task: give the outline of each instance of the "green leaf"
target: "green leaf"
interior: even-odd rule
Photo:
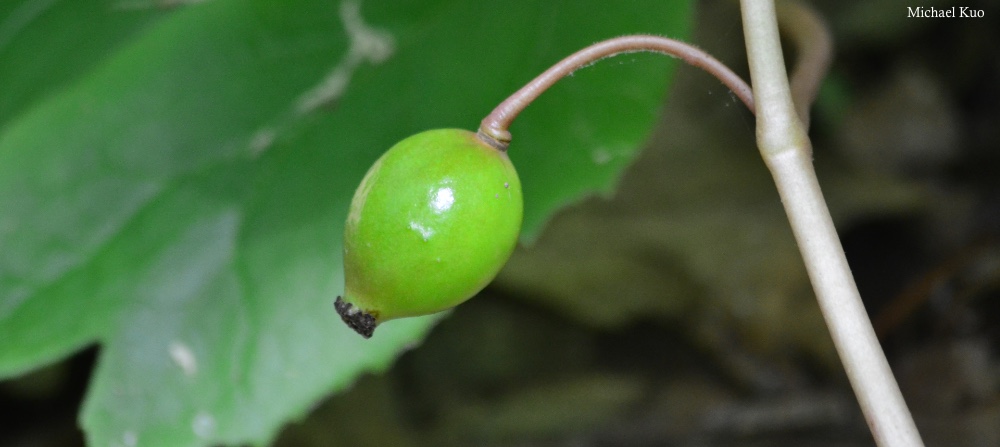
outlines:
[[[121,0],[60,2],[56,0],[22,0],[0,3],[0,92],[0,127],[35,101],[74,80],[91,69],[123,42],[134,36],[161,17],[169,14],[167,9],[149,8],[149,0],[143,0],[147,7],[140,7],[141,3],[131,4]]]
[[[335,4],[318,0],[217,0],[141,14],[111,2],[23,2],[18,7],[40,6],[46,11],[10,26],[16,8],[4,7],[0,27],[12,44],[0,47],[0,92],[18,92],[0,111],[0,377],[10,377],[56,361],[88,345],[98,343],[102,351],[80,418],[92,445],[206,445],[268,442],[285,421],[299,417],[326,393],[347,387],[363,372],[380,370],[427,334],[437,317],[405,319],[385,324],[371,340],[363,340],[339,321],[331,302],[342,289],[341,235],[349,199],[368,166],[395,141],[427,128],[474,127],[504,97],[556,60],[596,40],[628,33],[686,34],[690,15],[690,2],[640,1],[614,11],[595,0],[564,6],[538,0],[521,0],[493,9],[454,0]],[[594,190],[608,191],[649,130],[664,95],[672,61],[659,56],[637,55],[591,67],[564,81],[526,111],[512,129],[516,139],[510,150],[525,187],[525,236],[532,237],[556,207]],[[51,36],[49,42],[87,40],[80,30],[104,36],[82,47],[85,57],[66,59],[67,51],[42,52],[32,36]],[[103,11],[106,28],[90,24],[67,29],[65,20],[78,8]],[[49,67],[53,76],[37,79],[20,72],[21,67]]]

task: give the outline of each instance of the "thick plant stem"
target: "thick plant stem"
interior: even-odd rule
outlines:
[[[829,330],[869,426],[878,445],[884,447],[906,447],[923,445],[865,311],[812,166],[811,145],[802,122],[797,115],[790,91],[780,44],[773,0],[740,0],[754,96],[756,105],[758,146],[774,178]]]
[[[774,177],[828,327],[865,417],[878,445],[884,447],[919,446],[923,445],[880,346],[862,303],[817,181],[811,160],[804,151],[790,150],[769,156],[766,161]]]
[[[578,69],[605,58],[624,53],[643,52],[656,52],[676,57],[693,66],[701,68],[717,78],[734,92],[750,110],[754,110],[753,98],[749,86],[737,75],[718,60],[690,44],[665,37],[650,35],[630,35],[610,39],[593,44],[570,55],[545,71],[505,100],[483,119],[479,131],[480,138],[501,150],[505,150],[511,139],[509,127],[518,114],[522,111],[542,93],[561,79]]]

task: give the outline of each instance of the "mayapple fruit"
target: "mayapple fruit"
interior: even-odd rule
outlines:
[[[348,325],[366,338],[371,336],[377,324],[391,319],[435,313],[455,306],[475,295],[493,279],[510,256],[516,244],[522,222],[523,206],[520,180],[506,152],[487,143],[473,132],[459,129],[441,129],[422,132],[400,141],[377,160],[364,177],[351,202],[344,233],[345,292],[335,303],[336,310]]]

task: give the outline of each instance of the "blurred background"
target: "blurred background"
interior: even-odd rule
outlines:
[[[871,446],[872,441],[823,324],[774,186],[754,146],[754,119],[720,83],[693,68],[680,67],[657,129],[613,196],[587,198],[557,214],[536,241],[521,246],[498,279],[478,297],[458,307],[420,346],[402,356],[387,374],[365,376],[348,391],[324,400],[306,419],[285,428],[276,446],[617,446]],[[1000,446],[1000,125],[1000,1],[812,1],[830,23],[837,47],[834,65],[813,111],[812,133],[818,174],[861,291],[905,397],[928,446]],[[2,445],[37,446],[83,445],[75,418],[96,356],[93,349],[17,380],[0,383]],[[737,2],[701,0],[693,41],[747,77]],[[906,7],[954,5],[985,10],[982,19],[907,19]]]

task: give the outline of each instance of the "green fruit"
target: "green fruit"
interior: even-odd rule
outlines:
[[[334,305],[346,323],[365,337],[370,337],[376,325],[390,319],[435,313],[460,304],[484,288],[496,275],[512,253],[520,230],[523,208],[519,178],[505,151],[499,150],[481,140],[475,133],[458,129],[443,129],[423,132],[400,141],[386,152],[368,171],[354,195],[345,227],[344,243],[345,293]]]

